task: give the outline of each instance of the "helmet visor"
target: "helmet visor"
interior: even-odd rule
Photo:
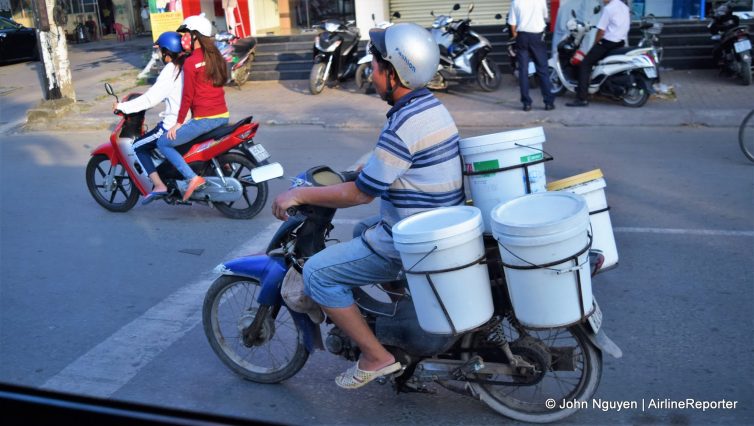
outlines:
[[[382,58],[387,58],[387,50],[386,46],[385,37],[386,29],[378,28],[374,28],[369,30],[369,35],[370,39],[369,44],[367,47],[368,51],[372,50],[372,48],[376,49],[379,53]]]

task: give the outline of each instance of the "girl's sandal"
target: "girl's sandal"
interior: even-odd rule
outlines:
[[[357,389],[378,378],[386,375],[400,371],[403,368],[399,362],[396,362],[376,371],[369,371],[361,370],[358,366],[358,360],[354,365],[345,372],[336,377],[335,381],[338,386],[345,389]]]

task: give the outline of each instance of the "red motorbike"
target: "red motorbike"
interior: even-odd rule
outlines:
[[[162,199],[170,205],[190,205],[194,202],[214,207],[224,215],[234,219],[250,219],[259,213],[266,203],[268,192],[267,180],[283,176],[283,167],[278,163],[269,163],[269,154],[261,144],[255,144],[253,140],[259,126],[250,116],[235,123],[212,130],[177,148],[185,160],[196,173],[206,179],[207,183],[204,188],[196,190],[187,203],[181,200],[189,184],[172,164],[156,150],[151,153],[158,172],[168,187],[168,195]],[[86,180],[88,189],[96,202],[106,209],[115,212],[129,211],[136,203],[140,195],[145,196],[150,192],[152,185],[145,170],[134,151],[133,142],[145,132],[144,120],[145,111],[127,115],[116,110],[121,119],[110,136],[110,141],[99,146],[92,153],[86,169]],[[107,93],[118,99],[110,85],[105,84]],[[125,96],[125,101],[138,97],[138,92]]]

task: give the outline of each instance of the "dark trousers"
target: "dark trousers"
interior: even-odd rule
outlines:
[[[625,43],[621,42],[613,42],[608,40],[602,39],[591,48],[579,66],[579,78],[577,91],[577,95],[580,100],[587,100],[590,77],[593,65],[608,55],[609,52],[615,49],[622,47]]]
[[[521,97],[521,102],[525,105],[532,105],[532,100],[529,94],[528,64],[531,59],[534,62],[538,79],[539,77],[540,87],[545,104],[553,104],[554,98],[549,77],[547,61],[547,49],[544,40],[543,33],[536,33],[518,32],[517,37],[517,55],[519,70],[519,82]]]

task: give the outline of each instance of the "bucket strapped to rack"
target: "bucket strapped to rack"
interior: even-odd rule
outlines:
[[[581,315],[581,320],[586,319],[590,313],[586,312],[583,301],[582,294],[582,285],[581,270],[583,265],[589,262],[589,255],[584,263],[579,264],[578,257],[590,250],[593,240],[592,233],[588,232],[588,241],[585,247],[569,257],[559,260],[538,265],[523,259],[506,247],[497,239],[498,245],[519,260],[528,265],[514,265],[508,264],[501,260],[500,263],[505,267],[518,270],[524,270],[545,269],[556,272],[558,274],[576,272],[577,276],[577,281],[579,296],[579,303]],[[564,263],[573,261],[574,265],[566,269],[558,269],[552,267]]]
[[[543,158],[535,161],[494,169],[474,171],[463,171],[464,176],[486,175],[522,168],[525,176],[526,194],[531,194],[531,189],[529,175],[529,167],[535,165],[553,160],[555,158],[545,151],[531,146],[515,143],[514,145],[521,148],[526,148],[542,152],[543,154]]]
[[[405,271],[405,274],[418,275],[424,275],[451,329],[453,337],[459,334],[450,316],[448,311],[439,294],[434,283],[431,278],[431,274],[436,274],[452,272],[470,267],[479,264],[486,264],[486,256],[484,255],[477,259],[469,263],[460,266],[438,270],[426,271],[414,271],[414,268],[436,250],[438,249],[438,246],[434,246],[431,250],[412,266],[412,267]]]

